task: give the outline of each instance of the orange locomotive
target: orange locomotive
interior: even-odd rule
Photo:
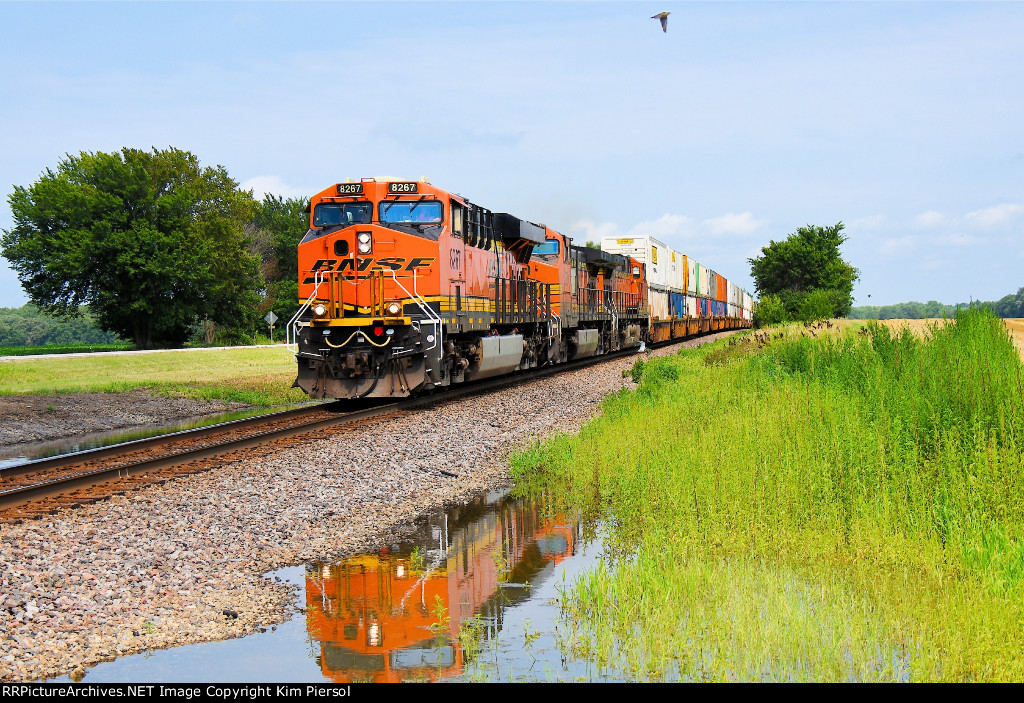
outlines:
[[[632,347],[650,339],[645,265],[628,257],[570,245],[570,239],[546,227],[503,213],[494,213],[426,182],[365,179],[333,185],[310,198],[311,225],[298,247],[300,309],[287,327],[299,361],[296,384],[314,398],[401,397],[450,385]]]

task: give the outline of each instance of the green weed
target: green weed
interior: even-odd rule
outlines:
[[[436,634],[441,634],[449,631],[450,622],[450,618],[443,600],[440,596],[435,595],[435,604],[432,611],[437,619],[436,621],[429,626],[431,631]]]
[[[837,336],[782,336],[743,354],[723,350],[723,344],[644,362],[638,390],[609,396],[600,414],[576,436],[557,436],[513,459],[524,484],[546,486],[585,514],[596,510],[609,530],[606,559],[566,590],[561,643],[568,653],[589,655],[599,666],[614,665],[638,680],[1016,680],[1023,677],[1024,567],[1024,371],[1003,324],[984,310],[968,310],[922,339],[874,325]]]

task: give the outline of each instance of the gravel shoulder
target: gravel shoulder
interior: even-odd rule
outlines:
[[[594,414],[603,396],[632,385],[622,374],[635,363],[631,357],[422,410],[400,412],[297,445],[273,444],[216,469],[17,525],[0,525],[0,680],[32,680],[68,674],[81,677],[89,665],[145,650],[243,636],[287,619],[293,596],[289,587],[260,577],[272,569],[374,549],[419,514],[469,499],[485,490],[509,485],[507,457],[514,448],[553,431],[574,432]],[[730,333],[722,333],[657,350],[658,355],[706,342]]]
[[[168,425],[191,418],[246,408],[245,404],[222,401],[206,401],[154,395],[145,389],[137,389],[122,393],[84,393],[61,395],[16,395],[0,396],[0,447],[74,437],[90,433],[155,425]]]

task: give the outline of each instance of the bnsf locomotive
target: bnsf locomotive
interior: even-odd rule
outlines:
[[[686,310],[685,290],[676,314],[669,315],[671,287],[650,287],[647,270],[654,268],[644,247],[634,251],[633,240],[619,240],[626,254],[570,245],[570,239],[548,228],[505,213],[495,213],[425,182],[367,179],[336,184],[310,198],[310,228],[298,246],[300,309],[287,328],[299,364],[296,385],[315,398],[401,397],[456,384],[639,346],[645,343],[749,324],[738,307],[712,316],[708,304]],[[663,315],[652,316],[651,296],[657,309],[666,308]]]

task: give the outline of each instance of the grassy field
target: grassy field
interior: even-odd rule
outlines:
[[[575,436],[562,436],[521,453],[513,461],[521,490],[552,489],[580,512],[601,514],[610,536],[603,564],[566,588],[564,647],[639,679],[730,680],[1019,680],[1024,678],[1024,408],[1024,367],[1004,325],[983,311],[969,311],[927,338],[874,324],[833,335],[818,329],[815,337],[771,331],[637,365],[638,390],[608,398],[601,415]]]
[[[142,387],[150,388],[159,393],[205,399],[222,399],[261,405],[303,401],[309,398],[299,390],[290,388],[296,374],[295,357],[283,346],[273,347],[201,350],[57,358],[28,358],[0,362],[0,394],[61,394],[81,392],[121,392]]]

